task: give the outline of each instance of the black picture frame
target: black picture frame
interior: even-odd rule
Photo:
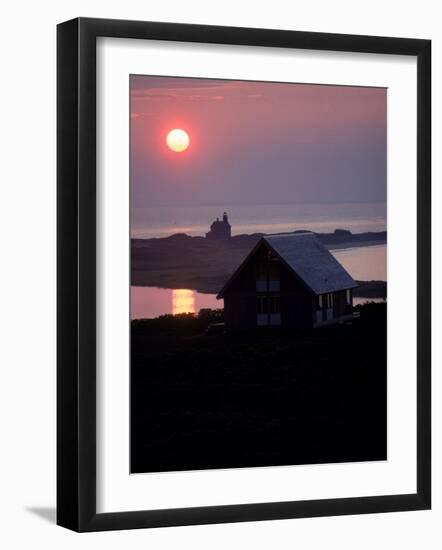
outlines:
[[[57,281],[58,350],[57,355],[57,524],[79,532],[170,526],[418,510],[430,509],[431,503],[431,445],[430,288],[431,114],[431,40],[331,34],[262,29],[81,18],[57,25],[58,58],[57,63],[57,158],[58,202]],[[108,37],[222,44],[403,55],[417,57],[417,330],[417,493],[366,497],[234,505],[108,513],[96,513],[96,240],[96,37]]]

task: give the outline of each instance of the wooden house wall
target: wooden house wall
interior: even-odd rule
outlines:
[[[256,300],[256,296],[249,293],[228,293],[224,298],[224,313],[225,325],[228,330],[251,330],[257,327]]]
[[[347,310],[346,295],[346,290],[333,293],[333,316],[334,318],[346,315]]]
[[[256,299],[260,296],[280,296],[281,312],[281,328],[303,328],[312,326],[314,315],[316,298],[305,286],[282,262],[278,261],[280,269],[280,292],[256,292],[256,280],[257,266],[259,262],[265,261],[267,251],[266,247],[262,246],[236,276],[224,298],[224,313],[226,328],[233,330],[249,330],[257,327],[257,318]]]
[[[282,326],[286,328],[305,328],[311,326],[313,322],[314,308],[316,298],[295,275],[284,266],[281,267],[281,290],[280,294],[281,298],[281,316]]]

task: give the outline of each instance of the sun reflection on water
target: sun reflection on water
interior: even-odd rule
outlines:
[[[172,312],[174,315],[178,314],[187,313],[195,313],[195,294],[193,290],[185,289],[173,289],[172,294]]]

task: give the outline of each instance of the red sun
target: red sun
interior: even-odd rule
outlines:
[[[169,131],[166,138],[166,142],[168,146],[171,150],[175,152],[180,153],[184,151],[189,147],[190,140],[189,136],[185,130],[176,128]]]

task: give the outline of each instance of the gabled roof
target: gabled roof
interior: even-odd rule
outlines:
[[[274,252],[287,267],[291,271],[307,286],[309,290],[318,295],[330,292],[354,288],[358,286],[351,276],[320,241],[314,233],[308,232],[264,236],[252,250],[224,286],[217,297],[222,298],[239,272],[252,256],[260,245],[264,243]]]

